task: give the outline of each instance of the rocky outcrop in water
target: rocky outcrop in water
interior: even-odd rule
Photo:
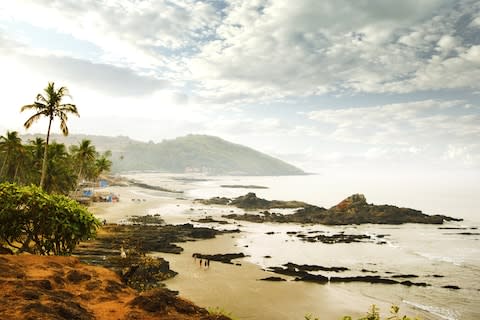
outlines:
[[[349,276],[344,277],[332,276],[328,277],[324,275],[310,273],[319,271],[334,272],[336,273],[341,272],[348,271],[348,268],[340,267],[325,267],[313,265],[299,265],[290,262],[280,267],[272,267],[268,268],[268,271],[283,275],[294,277],[296,281],[312,282],[322,284],[340,282],[362,282],[376,284],[399,284],[407,286],[419,286],[424,287],[429,285],[424,282],[413,282],[409,280],[400,281],[392,278],[395,277],[383,277],[375,275]],[[401,278],[398,274],[396,278]],[[411,275],[405,275],[404,277],[408,277]]]
[[[216,197],[208,199],[198,199],[196,200],[202,203],[208,205],[212,204],[229,205],[249,210],[260,209],[270,209],[291,208],[295,209],[297,208],[301,208],[307,205],[306,203],[298,201],[288,201],[272,200],[272,201],[257,197],[255,193],[247,193],[246,195],[237,197],[232,199],[224,197]]]
[[[376,205],[367,203],[365,196],[360,194],[355,194],[345,199],[335,206],[329,209],[327,209],[303,203],[302,207],[292,214],[286,215],[265,211],[259,214],[231,214],[223,216],[226,218],[259,223],[264,222],[291,223],[303,223],[333,225],[364,224],[396,224],[411,223],[434,224],[441,224],[445,221],[462,221],[462,219],[458,219],[442,215],[427,215],[418,210],[406,208],[402,208],[391,205]],[[255,193],[250,193],[245,196],[239,197],[230,201],[228,205],[234,205],[242,208],[253,209],[292,208],[301,203],[296,201],[290,202],[285,202],[281,205],[275,201],[270,201],[256,197]]]

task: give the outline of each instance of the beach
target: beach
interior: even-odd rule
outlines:
[[[120,203],[94,203],[91,211],[99,218],[111,223],[123,223],[127,216],[137,215],[158,214],[169,224],[192,223],[196,226],[205,226],[217,229],[240,229],[241,233],[221,235],[213,239],[177,244],[185,250],[180,254],[151,253],[162,257],[170,262],[170,268],[180,274],[164,282],[170,290],[178,290],[181,296],[201,306],[222,309],[239,319],[303,319],[305,315],[312,314],[323,319],[337,319],[344,315],[363,316],[373,303],[380,307],[383,314],[387,315],[391,304],[399,305],[402,313],[427,319],[474,319],[478,313],[478,277],[479,267],[475,236],[468,237],[439,230],[437,226],[419,225],[397,226],[377,226],[373,225],[332,227],[291,224],[258,224],[240,221],[230,221],[226,224],[194,222],[209,216],[219,220],[226,220],[220,216],[230,212],[241,213],[243,209],[214,205],[203,205],[193,200],[210,181],[197,178],[189,180],[185,177],[158,175],[135,175],[136,179],[182,193],[172,193],[136,187],[109,187],[105,190],[119,195]],[[279,275],[263,270],[272,266],[279,266],[288,262],[348,267],[347,275],[354,275],[365,269],[385,274],[393,272],[403,274],[414,273],[419,275],[418,281],[426,281],[430,285],[426,288],[362,283],[335,283],[323,285],[298,281],[288,276],[280,276],[289,281],[275,282],[263,281],[259,279]],[[388,234],[386,245],[362,244],[344,244],[329,245],[318,243],[303,243],[288,232],[319,232],[332,232]],[[233,260],[233,265],[212,261],[209,268],[199,267],[199,262],[192,257],[192,253],[211,254],[241,253],[248,257]],[[463,249],[440,256],[443,244]],[[460,285],[461,290],[449,290],[441,287],[450,284]],[[225,189],[225,192],[237,193],[246,191]],[[445,242],[437,237],[444,234]],[[412,233],[417,235],[415,239],[411,237]]]

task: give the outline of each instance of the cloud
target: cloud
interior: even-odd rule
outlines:
[[[341,144],[349,144],[360,146],[360,152],[353,151],[356,155],[361,154],[367,159],[380,158],[393,160],[402,157],[431,159],[440,158],[455,160],[462,158],[461,163],[476,166],[480,165],[480,143],[477,139],[480,135],[480,114],[478,106],[466,108],[464,101],[447,101],[426,100],[412,102],[366,107],[339,109],[326,109],[309,112],[307,117],[322,126],[331,126],[331,132],[328,138]]]
[[[448,2],[440,0],[425,0],[420,4],[415,0],[395,1],[391,0],[359,1],[346,0],[334,1],[278,1],[256,0],[198,1],[191,0],[169,1],[165,0],[127,1],[20,0],[3,2],[0,6],[0,16],[33,25],[41,29],[69,35],[76,39],[94,44],[102,52],[93,60],[95,64],[110,64],[140,72],[146,70],[153,76],[174,82],[180,86],[187,86],[206,104],[249,104],[301,96],[320,96],[326,93],[345,95],[360,93],[408,93],[427,90],[450,89],[480,89],[479,53],[477,48],[480,44],[478,17],[480,13],[480,2],[471,0],[459,0]],[[80,51],[76,58],[85,59]]]
[[[30,56],[24,55],[20,58],[22,63],[33,68],[40,73],[49,75],[51,79],[59,79],[68,82],[73,82],[82,86],[100,91],[107,95],[118,96],[138,96],[151,94],[166,87],[169,82],[150,76],[145,76],[137,74],[133,70],[126,68],[122,68],[106,64],[98,64],[83,60],[62,56]]]
[[[129,1],[88,0],[79,2],[72,0],[22,0],[0,4],[4,17],[28,23],[37,27],[71,35],[75,38],[93,43],[104,51],[102,59],[107,62],[124,63],[132,66],[153,67],[164,66],[171,62],[164,54],[165,50],[191,49],[196,47],[211,37],[219,20],[218,10],[209,2],[182,0],[173,2],[165,0]]]
[[[217,99],[224,103],[223,97],[235,98],[235,92],[248,92],[248,97],[237,96],[241,102],[249,102],[248,98],[259,99],[282,99],[289,96],[321,95],[327,92],[366,92],[370,93],[389,92],[411,92],[422,90],[449,88],[479,88],[479,77],[475,46],[480,39],[473,38],[472,25],[460,26],[464,20],[472,21],[474,13],[480,12],[480,5],[471,1],[460,1],[448,5],[442,1],[424,1],[420,7],[416,1],[371,1],[367,2],[351,1],[322,2],[314,1],[277,2],[257,1],[231,1],[222,24],[217,29],[218,39],[203,46],[201,52],[190,59],[188,65],[194,78],[201,83],[207,98],[215,99],[207,93],[215,89]]]

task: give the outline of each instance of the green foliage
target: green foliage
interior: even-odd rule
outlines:
[[[383,318],[383,320],[420,320],[417,318],[411,318],[404,315],[405,316],[400,316],[399,313],[399,307],[395,305],[392,305],[390,311],[390,316]],[[369,310],[365,316],[357,319],[358,320],[382,320],[380,313],[380,309],[375,305],[372,305]],[[310,314],[306,315],[305,315],[304,319],[307,320],[319,320],[319,318],[315,317],[315,318]],[[354,319],[350,316],[345,316],[341,319],[344,320],[352,320]]]
[[[27,252],[44,255],[54,254],[59,255],[69,255],[79,242],[95,236],[96,230],[100,223],[87,209],[68,197],[56,194],[48,194],[38,187],[34,186],[20,186],[10,183],[0,183],[0,241],[21,252]]]
[[[222,316],[232,320],[236,320],[236,318],[232,316],[232,313],[225,310],[223,308],[217,307],[211,308],[213,307],[208,307],[207,310],[208,311],[210,315],[217,316]]]
[[[68,127],[67,126],[68,114],[79,116],[78,110],[74,104],[66,103],[62,103],[63,98],[70,95],[66,87],[61,87],[56,90],[55,87],[54,82],[49,82],[47,87],[44,89],[44,93],[37,94],[34,104],[25,105],[21,108],[21,112],[29,110],[33,110],[34,114],[28,118],[24,125],[26,129],[30,128],[32,124],[43,117],[47,118],[49,122],[44,150],[44,154],[42,162],[42,166],[40,182],[40,187],[44,187],[48,167],[47,165],[49,141],[52,122],[57,117],[60,121],[60,129],[65,136],[68,135]]]
[[[110,159],[111,153],[108,151],[101,154],[95,151],[95,146],[91,145],[89,140],[86,144],[83,140],[80,146],[72,146],[69,151],[64,144],[54,142],[49,144],[47,148],[47,165],[48,169],[45,176],[43,189],[48,192],[67,194],[71,191],[76,189],[77,183],[80,179],[85,179],[96,180],[100,174],[110,171],[112,164]],[[43,161],[43,154],[45,146],[45,140],[40,137],[23,144],[17,132],[9,132],[4,136],[0,136],[0,182],[10,182],[24,185],[37,184],[41,177]]]

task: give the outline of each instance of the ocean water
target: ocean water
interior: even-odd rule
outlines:
[[[330,284],[342,288],[353,294],[383,303],[400,305],[402,309],[412,310],[424,319],[480,319],[480,220],[476,210],[477,205],[469,192],[444,190],[441,184],[427,190],[421,185],[405,188],[352,181],[348,176],[338,176],[334,179],[321,176],[255,177],[192,177],[180,175],[152,174],[139,174],[134,177],[153,185],[164,185],[173,179],[184,192],[184,196],[191,199],[219,196],[235,197],[252,191],[261,197],[280,200],[299,200],[326,207],[332,206],[353,193],[365,193],[368,203],[391,204],[423,210],[427,214],[443,214],[466,219],[461,222],[450,222],[441,226],[435,225],[408,224],[397,226],[381,225],[331,226],[288,224],[258,224],[241,222],[242,235],[236,239],[238,247],[247,255],[246,259],[262,268],[281,265],[288,262],[328,266],[346,267],[351,270],[336,276],[414,274],[419,278],[409,279],[414,282],[427,282],[429,287],[410,287],[399,285],[375,285],[360,283]],[[329,244],[304,242],[290,232],[310,233],[315,232],[379,235],[387,244],[367,243]],[[204,207],[198,210],[215,217],[225,213],[225,209]],[[255,185],[267,187],[268,189],[228,188],[221,185]],[[462,289],[456,290],[442,288],[448,285],[455,285]],[[334,275],[327,272],[320,272],[325,275]],[[192,213],[185,211],[186,216]]]

